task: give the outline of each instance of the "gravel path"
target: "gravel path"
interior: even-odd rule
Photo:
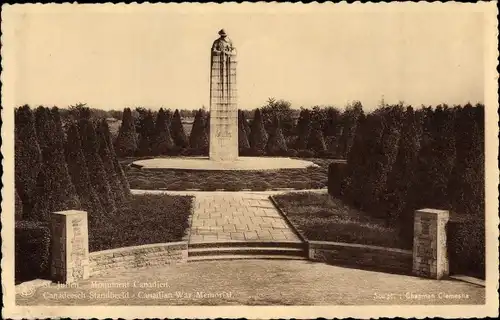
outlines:
[[[485,291],[483,287],[463,282],[448,280],[431,280],[414,277],[345,268],[303,261],[246,260],[244,261],[223,261],[201,262],[176,265],[160,268],[117,273],[104,277],[96,277],[78,283],[78,287],[70,288],[59,288],[53,284],[49,287],[39,287],[31,297],[17,296],[16,303],[22,305],[351,305],[412,304],[428,305],[437,304],[483,304],[485,297]]]

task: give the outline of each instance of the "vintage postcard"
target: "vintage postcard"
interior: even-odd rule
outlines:
[[[2,93],[2,261],[3,317],[10,318],[284,318],[473,317],[498,316],[498,50],[497,2],[353,4],[341,3],[257,3],[211,4],[46,4],[3,5],[1,20]]]

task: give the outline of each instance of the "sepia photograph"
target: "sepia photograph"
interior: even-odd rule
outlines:
[[[497,10],[495,1],[470,4],[447,3],[333,4],[226,3],[222,4],[24,4],[2,6],[2,207],[2,255],[3,317],[14,319],[64,317],[124,318],[165,317],[197,318],[242,317],[250,319],[288,318],[459,317],[498,317],[498,40]]]

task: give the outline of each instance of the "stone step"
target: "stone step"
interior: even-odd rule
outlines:
[[[295,256],[306,257],[306,251],[301,248],[291,248],[269,247],[227,247],[223,248],[217,247],[211,248],[204,248],[188,249],[188,257],[203,256],[210,256],[233,255],[262,255],[271,256],[269,255],[278,256]]]
[[[218,241],[196,242],[192,242],[188,244],[189,252],[193,249],[200,248],[217,248],[240,247],[256,247],[287,248],[297,248],[305,250],[307,248],[307,244],[299,241],[248,241],[242,240],[240,241],[236,240],[231,241]]]
[[[233,255],[230,254],[226,255],[220,255],[198,256],[188,257],[188,262],[208,261],[217,260],[233,260],[256,259],[262,259],[266,260],[270,259],[283,260],[307,260],[307,257],[298,256],[294,256],[272,255],[256,255],[252,254],[246,255]]]

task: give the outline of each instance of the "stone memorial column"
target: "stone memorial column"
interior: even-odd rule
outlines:
[[[52,213],[51,220],[52,241],[51,256],[52,254],[51,273],[51,277],[53,281],[63,283],[69,283],[89,278],[89,257],[87,212],[75,210],[66,210]]]
[[[210,138],[209,155],[211,160],[220,161],[232,161],[237,159],[238,155],[238,123],[236,77],[236,51],[231,41],[227,36],[224,30],[219,31],[220,38],[214,41],[211,52],[211,68],[210,91]]]
[[[413,253],[413,274],[428,277],[435,279],[440,279],[449,275],[449,266],[447,254],[446,231],[446,225],[449,219],[449,213],[447,210],[425,209],[415,211],[414,224]]]

